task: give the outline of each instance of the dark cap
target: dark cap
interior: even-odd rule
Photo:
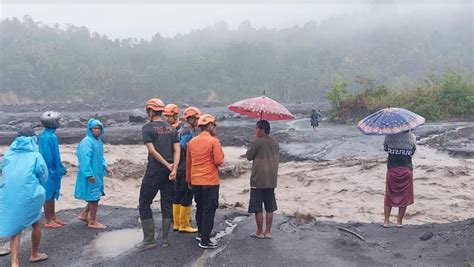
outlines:
[[[18,132],[18,137],[21,136],[31,137],[32,136],[36,136],[36,134],[33,129],[34,128],[28,127],[25,127],[21,128]]]

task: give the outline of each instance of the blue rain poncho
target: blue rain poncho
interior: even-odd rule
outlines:
[[[46,196],[46,201],[52,200],[54,197],[57,201],[59,199],[61,184],[61,180],[64,175],[66,171],[65,167],[62,164],[60,155],[58,139],[55,133],[56,129],[50,128],[45,128],[42,133],[39,137],[39,150],[43,157],[48,167],[48,171],[49,175],[47,180],[45,184]]]
[[[41,217],[41,212],[45,199],[45,190],[43,186],[47,179],[48,175],[47,165],[38,151],[36,143],[36,137],[30,137],[22,136],[16,138],[11,145],[9,150],[5,153],[2,166],[2,177],[0,177],[0,237],[10,237],[14,236],[24,229],[39,221]]]
[[[90,119],[88,122],[86,135],[79,144],[76,152],[79,164],[79,170],[78,170],[75,188],[75,198],[87,201],[99,201],[104,194],[104,178],[107,169],[107,165],[104,157],[103,144],[101,139],[104,134],[105,130],[101,122],[95,119]],[[102,130],[101,136],[98,139],[94,137],[91,129],[95,126],[101,126]],[[95,183],[91,183],[88,178],[92,176],[96,178]]]

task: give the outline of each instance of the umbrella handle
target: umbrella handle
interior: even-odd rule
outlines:
[[[261,111],[260,114],[260,120],[262,120],[263,115],[263,111]]]

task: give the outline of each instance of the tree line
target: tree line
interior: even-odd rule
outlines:
[[[346,81],[348,90],[356,92],[364,89],[360,81],[386,85],[396,90],[416,87],[430,77],[438,78],[450,69],[466,73],[467,79],[472,81],[472,15],[469,10],[460,8],[453,11],[425,16],[419,13],[401,14],[396,13],[380,14],[380,10],[373,10],[365,14],[334,17],[318,22],[309,22],[303,25],[279,30],[253,27],[249,21],[243,21],[235,31],[224,22],[186,34],[179,34],[171,38],[164,38],[158,33],[149,40],[123,39],[112,39],[81,26],[46,25],[30,17],[5,19],[0,22],[0,93],[13,92],[19,96],[52,100],[88,100],[100,98],[117,101],[141,100],[154,96],[170,101],[192,102],[213,101],[227,103],[246,97],[259,95],[265,90],[268,95],[283,102],[306,101],[322,101],[334,83],[341,80]]]

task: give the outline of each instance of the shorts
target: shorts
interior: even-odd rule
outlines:
[[[275,197],[274,188],[251,188],[250,193],[250,199],[248,212],[251,213],[260,213],[263,211],[262,206],[263,203],[264,205],[266,213],[267,212],[273,212],[277,210],[277,205]]]

